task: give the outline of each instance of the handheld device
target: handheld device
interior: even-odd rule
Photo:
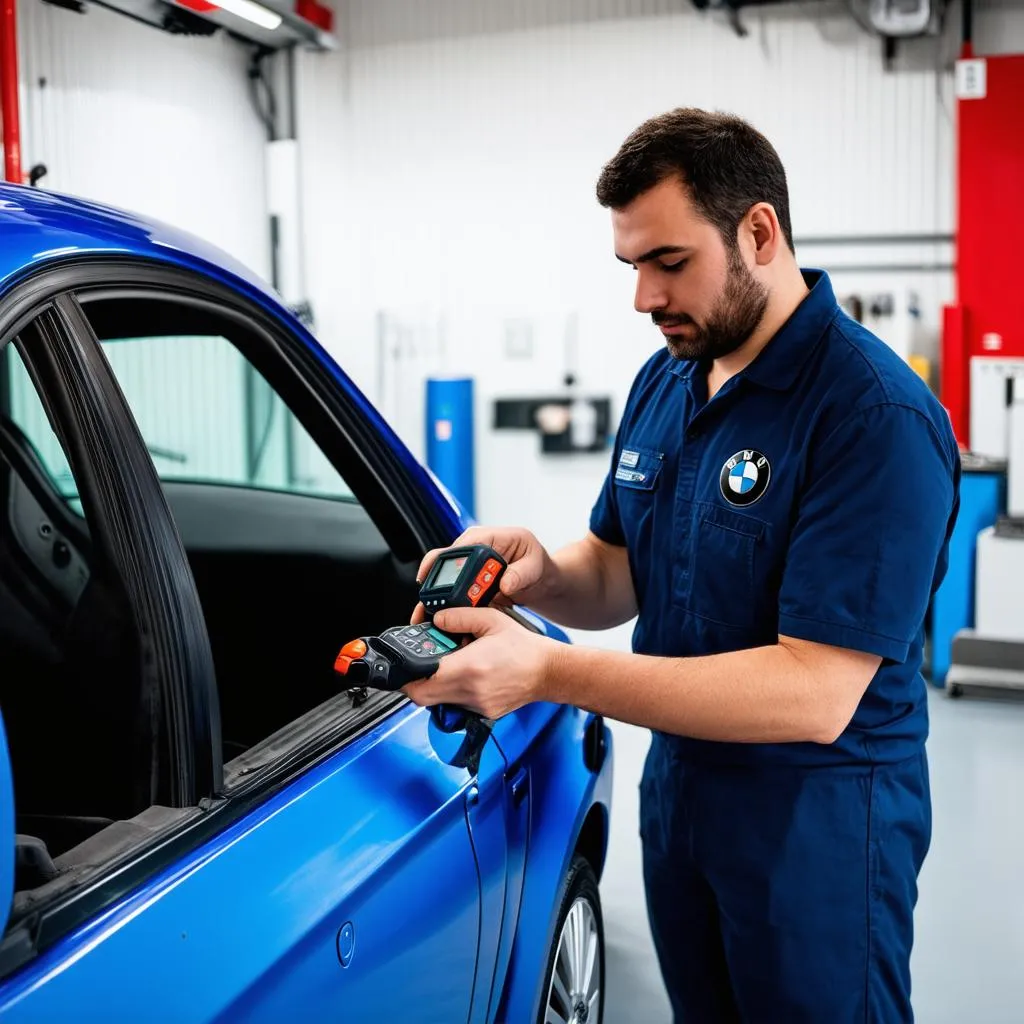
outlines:
[[[503,557],[484,544],[449,549],[438,556],[420,589],[419,596],[427,618],[423,623],[390,627],[378,636],[353,639],[342,648],[335,662],[335,671],[344,677],[347,687],[366,686],[381,690],[397,690],[415,680],[428,678],[436,672],[442,657],[458,649],[463,638],[443,631],[433,624],[433,615],[449,607],[486,607],[499,591],[500,579],[508,565]],[[437,723],[443,731],[455,731],[465,726],[468,713],[461,709],[441,705],[431,710]]]

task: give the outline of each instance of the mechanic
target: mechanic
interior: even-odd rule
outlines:
[[[794,255],[785,171],[770,141],[738,117],[680,108],[636,128],[600,175],[597,197],[611,212],[616,256],[636,273],[635,307],[660,327],[667,344],[640,369],[625,407],[608,474],[584,538],[551,556],[527,530],[472,528],[458,542],[488,542],[509,560],[502,594],[572,628],[604,629],[637,617],[631,654],[563,645],[534,634],[494,609],[451,610],[436,617],[443,629],[474,634],[477,641],[443,660],[437,675],[405,690],[417,704],[458,703],[495,718],[537,699],[570,704],[653,730],[641,785],[641,830],[648,913],[660,965],[677,1022],[910,1022],[910,957],[918,875],[931,838],[926,691],[921,671],[925,610],[946,569],[948,541],[959,505],[960,456],[946,413],[921,381],[892,350],[840,310],[826,273],[801,270]]]

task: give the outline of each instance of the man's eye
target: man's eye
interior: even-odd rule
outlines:
[[[687,264],[688,260],[684,258],[674,263],[659,263],[660,268],[669,273],[676,273],[682,270]]]

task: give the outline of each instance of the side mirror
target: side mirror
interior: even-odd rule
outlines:
[[[454,767],[467,769],[472,774],[478,774],[481,753],[491,733],[492,723],[473,714],[442,705],[430,709],[428,732],[431,745],[440,760]]]
[[[0,936],[5,932],[10,913],[14,892],[15,866],[15,819],[14,798],[11,765],[2,714],[0,712]]]

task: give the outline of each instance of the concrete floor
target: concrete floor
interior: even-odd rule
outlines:
[[[948,698],[943,690],[930,691],[931,735],[928,745],[934,813],[933,842],[921,875],[912,968],[913,999],[917,1024],[963,1024],[964,1020],[993,1024],[1020,1024],[1024,1019],[1024,702],[1007,696]],[[616,747],[615,802],[610,850],[602,890],[607,942],[608,997],[605,1024],[671,1024],[670,1009],[663,990],[646,919],[637,824],[639,779],[649,740],[647,731],[612,723]],[[628,649],[628,630],[601,635],[599,646]],[[579,634],[576,642],[595,643],[594,635]]]

